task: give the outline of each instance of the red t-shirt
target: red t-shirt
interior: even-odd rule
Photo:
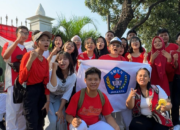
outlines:
[[[144,53],[146,52],[142,52],[139,57],[133,57],[132,55],[132,62],[136,62],[143,63],[144,57]],[[125,59],[128,61],[130,60],[126,57],[131,53],[127,52],[125,55]]]
[[[86,51],[78,55],[78,60],[87,60],[96,59],[95,53],[94,55],[93,53],[93,57],[89,58],[91,57],[88,57],[88,55]],[[76,68],[76,70],[77,72],[79,67],[77,63]]]
[[[172,53],[170,52],[178,49],[178,45],[174,43],[169,43],[169,44],[165,49],[168,53]]]
[[[26,67],[26,64],[30,56],[30,52],[27,52],[23,57],[21,61],[20,67],[19,78],[19,83],[22,84],[22,83],[27,81],[27,85],[32,85],[43,82],[45,89],[45,94],[48,95],[49,95],[50,91],[49,90],[46,86],[49,81],[49,65],[47,59],[43,57],[43,61],[40,61],[37,57],[33,62],[30,70],[28,71]]]
[[[73,115],[71,116],[76,117],[76,115],[86,122],[87,125],[91,125],[97,123],[99,120],[99,116],[101,113],[105,116],[111,114],[113,111],[113,109],[106,95],[103,93],[105,99],[105,103],[103,107],[102,108],[101,100],[99,94],[97,94],[97,96],[93,98],[89,97],[85,92],[84,100],[81,108],[80,108],[77,113],[77,107],[80,96],[80,92],[82,92],[80,91],[76,93],[75,93],[71,99],[71,100],[67,109],[66,108],[66,113],[69,115]]]
[[[176,74],[180,75],[180,63],[179,65],[180,61],[180,52],[176,51],[174,51],[170,54],[172,55],[172,58],[174,54],[178,54],[178,67],[175,71],[175,75]]]
[[[102,56],[98,58],[101,60],[113,60],[126,61],[126,60],[123,56],[119,55],[117,56],[119,57],[112,57],[108,54],[104,55],[102,55]]]
[[[165,49],[168,53],[172,53],[170,52],[174,51],[178,49],[178,45],[173,43],[169,43],[169,44]],[[173,81],[174,75],[176,73],[172,72],[168,72],[170,73],[167,73],[168,81]]]
[[[18,44],[13,52],[10,57],[9,62],[14,63],[14,62],[18,62],[17,58],[15,57],[19,55],[24,55],[27,51],[25,47],[22,45]],[[7,74],[5,71],[5,78],[7,78],[8,76],[12,77],[8,79],[11,79],[11,86],[15,85],[14,84],[14,82],[18,75],[18,72],[16,72],[11,68],[8,66],[9,67],[5,69],[11,69],[11,71],[9,72],[12,72]],[[5,52],[10,45],[13,45],[11,44],[7,42],[7,43],[4,44],[1,55],[3,56]],[[5,80],[5,87],[6,85],[7,84]],[[7,87],[4,88],[8,89],[7,88]]]

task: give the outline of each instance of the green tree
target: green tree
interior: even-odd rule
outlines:
[[[179,4],[177,0],[170,0],[172,1],[167,1],[153,9],[151,14],[148,20],[142,25],[138,28],[139,37],[142,39],[142,43],[146,44],[145,45],[145,49],[146,47],[147,51],[150,51],[151,49],[151,45],[152,39],[156,34],[158,29],[163,28],[165,28],[169,30],[170,36],[170,42],[176,43],[175,42],[175,38],[177,33],[180,32],[180,2],[179,0]],[[132,26],[131,24],[130,27]]]
[[[58,16],[58,25],[54,27],[53,26],[52,32],[55,36],[55,34],[60,34],[62,36],[63,42],[65,42],[69,40],[71,40],[71,38],[75,35],[79,35],[81,37],[82,43],[83,44],[85,39],[89,37],[91,37],[95,39],[99,36],[100,36],[100,34],[97,30],[97,26],[95,24],[94,20],[93,20],[90,18],[86,16],[82,17],[74,16],[68,20],[62,15],[60,16]],[[87,31],[84,29],[84,27],[89,24],[93,25],[94,29],[89,29],[91,30]],[[82,47],[84,47],[83,45]]]
[[[92,12],[96,12],[100,14],[104,18],[106,18],[107,15],[111,14],[111,20],[112,18],[113,20],[115,15],[115,19],[113,22],[113,31],[114,31],[116,36],[121,37],[129,25],[130,23],[131,25],[131,29],[136,29],[144,23],[146,22],[152,12],[153,9],[158,6],[164,3],[167,0],[85,0],[85,4],[88,8],[92,10]]]
[[[149,51],[151,50],[151,45],[152,39],[156,34],[158,29],[162,28],[166,28],[169,30],[170,36],[170,42],[175,42],[175,38],[177,33],[180,32],[180,0],[107,0],[109,1],[101,0],[85,0],[85,2],[86,6],[92,10],[93,12],[97,12],[102,16],[104,20],[108,17],[105,16],[108,14],[112,14],[111,19],[115,19],[111,23],[111,27],[115,32],[117,36],[121,37],[127,28],[132,29],[136,29],[134,30],[138,31],[138,35],[141,39],[143,44],[145,44],[145,48]],[[99,1],[102,4],[98,4]]]

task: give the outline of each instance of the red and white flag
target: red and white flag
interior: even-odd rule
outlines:
[[[0,46],[3,47],[5,43],[10,42],[8,43],[13,43],[16,39],[16,27],[6,25],[0,24]],[[32,46],[34,44],[32,40],[31,41],[32,32],[29,32],[29,35],[27,40],[24,44],[25,48],[26,46],[27,51],[29,51],[33,49]]]

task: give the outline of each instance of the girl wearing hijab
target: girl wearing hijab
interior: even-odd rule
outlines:
[[[168,52],[165,51],[165,44],[162,38],[157,36],[153,38],[152,45],[152,50],[148,55],[147,59],[152,68],[151,79],[151,83],[153,84],[160,85],[166,93],[169,97],[170,96],[170,92],[169,87],[168,80],[166,72],[169,72],[174,71],[173,64],[172,66],[171,59],[172,61],[171,56]]]
[[[82,42],[80,37],[77,35],[75,35],[75,36],[71,38],[71,41],[75,43],[78,50],[78,54],[81,54],[82,52],[81,46]]]
[[[126,60],[132,62],[136,62],[143,63],[144,59],[144,55],[145,51],[144,53],[142,46],[141,41],[138,37],[132,37],[130,41],[130,43],[129,47],[130,45],[129,52],[128,51],[125,55]]]
[[[96,42],[96,46],[95,51],[98,56],[98,58],[103,55],[109,54],[109,52],[107,48],[107,43],[104,37],[101,36],[97,38]]]
[[[62,49],[63,43],[61,36],[62,35],[55,35],[54,39],[52,43],[52,51],[47,59],[49,63],[49,68],[52,69],[52,64],[55,60],[56,56],[57,53]]]

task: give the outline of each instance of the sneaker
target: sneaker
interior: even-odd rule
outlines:
[[[173,129],[174,130],[180,130],[180,125],[175,125]]]
[[[0,121],[0,130],[6,130],[4,123],[4,121]]]

